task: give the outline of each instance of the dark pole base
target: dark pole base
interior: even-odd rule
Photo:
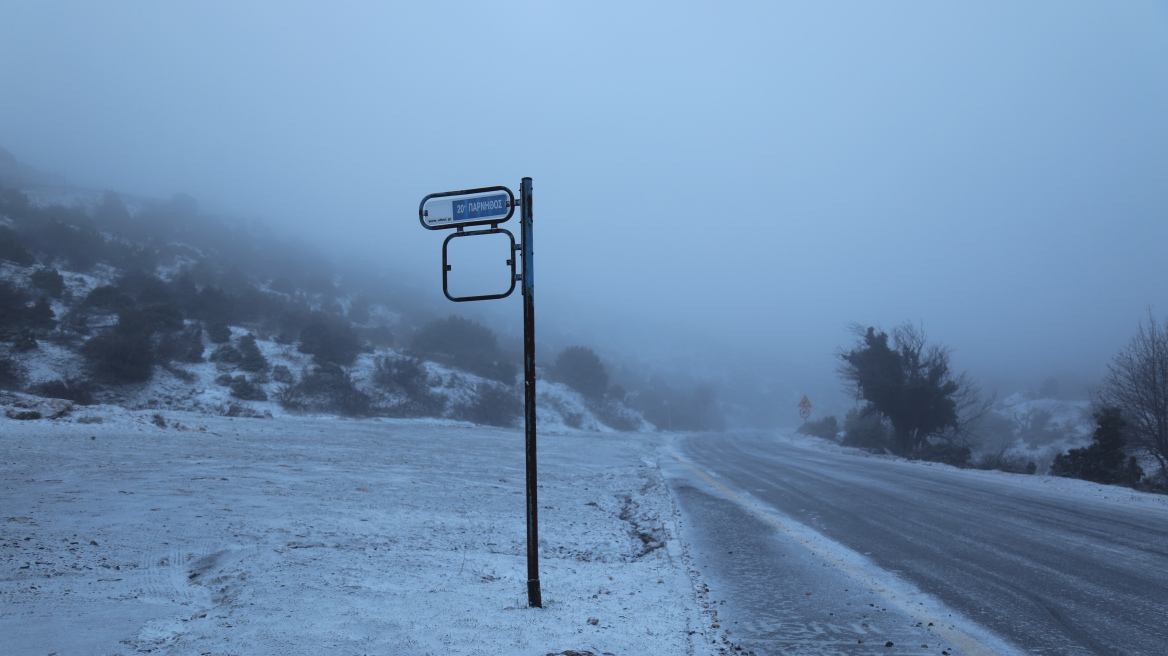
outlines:
[[[533,579],[528,581],[528,587],[529,607],[538,608],[542,607],[541,592],[540,583],[539,579]]]

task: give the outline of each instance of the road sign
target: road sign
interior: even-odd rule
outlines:
[[[516,258],[514,253],[517,249],[514,235],[506,229],[491,228],[493,229],[470,231],[461,231],[450,233],[443,243],[442,251],[443,291],[448,299],[456,302],[486,300],[506,298],[514,291],[517,279],[516,270]],[[452,240],[460,238],[492,235],[503,235],[510,241],[506,246],[507,259],[500,258],[497,262],[503,262],[510,267],[509,281],[510,285],[508,289],[499,293],[462,296],[455,295],[450,292],[449,274],[453,267],[449,262],[448,253],[449,246]]]
[[[812,405],[805,394],[799,404],[799,416],[805,420],[810,417]]]
[[[520,186],[521,201],[516,201],[510,189],[501,186],[437,193],[424,197],[419,208],[419,220],[424,228],[434,230],[457,228],[443,243],[443,291],[452,302],[506,298],[513,290],[517,281],[521,280],[523,295],[524,397],[526,476],[528,597],[530,607],[542,607],[542,597],[538,563],[538,505],[536,391],[533,248],[532,178],[524,177]],[[447,273],[452,268],[447,259],[448,246],[453,238],[488,235],[503,234],[509,238],[511,251],[506,263],[511,269],[511,288],[505,293],[464,297],[452,296],[449,291]],[[517,247],[513,235],[507,230],[498,228],[498,224],[509,220],[518,206],[522,206],[521,225],[522,244]],[[521,251],[523,273],[515,274],[515,251]],[[465,232],[464,226],[489,225],[489,229]]]
[[[495,225],[509,220],[513,214],[516,204],[512,192],[506,187],[499,186],[437,193],[424,196],[419,208],[419,220],[426,229],[436,230],[478,225]]]

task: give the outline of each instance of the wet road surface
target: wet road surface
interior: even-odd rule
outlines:
[[[743,648],[761,653],[955,653],[952,644],[926,630],[920,614],[903,614],[892,602],[855,580],[856,568],[825,559],[818,574],[809,574],[814,559],[805,548],[743,506],[744,500],[781,521],[786,517],[860,556],[867,570],[890,573],[908,592],[896,598],[909,605],[918,590],[958,613],[987,653],[1012,652],[1057,655],[1168,655],[1168,512],[1154,508],[1138,508],[1011,483],[1010,477],[990,477],[944,468],[800,448],[775,436],[722,434],[682,437],[673,442],[674,453],[726,489],[720,491],[684,472],[680,464],[667,474],[689,528],[689,538],[724,599],[728,621],[738,621],[734,635]]]

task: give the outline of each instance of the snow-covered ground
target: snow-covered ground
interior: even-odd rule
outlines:
[[[57,419],[17,420],[0,417],[0,651],[6,654],[559,654],[569,650],[596,654],[708,654],[712,629],[683,545],[676,542],[675,511],[656,464],[659,437],[651,433],[601,433],[549,428],[540,435],[540,555],[544,608],[531,610],[526,603],[523,432],[441,420],[348,420],[326,417],[234,418],[94,405],[76,408]]]

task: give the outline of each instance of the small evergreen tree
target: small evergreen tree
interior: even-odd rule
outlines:
[[[419,330],[414,337],[411,348],[412,354],[422,358],[450,365],[479,376],[508,384],[514,383],[517,372],[515,364],[506,360],[498,347],[496,334],[488,328],[468,319],[452,315],[447,318],[431,322]]]
[[[22,367],[10,357],[6,355],[0,355],[0,389],[17,389],[23,384],[26,374]]]
[[[1086,480],[1096,483],[1133,486],[1143,478],[1143,472],[1135,458],[1128,458],[1124,451],[1125,441],[1124,435],[1127,424],[1120,409],[1115,407],[1104,407],[1095,414],[1096,428],[1093,435],[1093,443],[1085,447],[1071,450],[1056,457],[1051,468],[1051,475]]]
[[[21,266],[27,267],[35,263],[35,259],[26,248],[20,236],[16,231],[4,226],[0,226],[0,260],[5,260],[13,262]]]
[[[64,278],[56,269],[48,268],[41,268],[34,272],[30,276],[30,280],[33,286],[49,295],[52,298],[61,298],[64,292],[65,286]]]
[[[253,380],[248,380],[244,375],[239,375],[232,379],[229,386],[231,396],[243,400],[260,401],[264,401],[268,400],[268,396],[261,386]]]
[[[299,351],[313,355],[315,361],[322,364],[329,363],[348,366],[354,363],[361,348],[361,342],[355,330],[347,321],[337,319],[316,311],[300,333]]]
[[[453,410],[454,416],[459,419],[479,424],[503,427],[513,427],[523,414],[524,408],[522,398],[514,387],[488,382],[483,382],[475,386],[475,395],[469,402],[458,405]]]
[[[416,358],[391,356],[376,359],[372,380],[377,387],[399,398],[383,410],[387,415],[400,417],[440,416],[446,407],[446,397],[435,393],[429,388],[427,371],[422,361]]]
[[[120,312],[118,324],[92,338],[83,345],[82,352],[87,359],[94,376],[114,383],[134,383],[148,381],[152,375],[156,357],[147,321],[136,307]]]
[[[336,364],[328,363],[314,367],[312,371],[304,371],[297,383],[282,386],[277,395],[277,401],[285,408],[291,410],[325,412],[333,413],[349,416],[369,416],[371,409],[371,400],[369,395],[357,389],[350,374]]]
[[[208,359],[213,362],[217,362],[232,365],[238,366],[242,359],[242,355],[236,347],[230,344],[224,344],[217,347],[211,354]]]
[[[229,327],[225,323],[215,322],[207,325],[207,334],[210,341],[215,344],[223,344],[229,342],[231,338],[231,332]]]
[[[197,324],[183,332],[183,340],[186,345],[186,349],[180,354],[179,359],[188,363],[199,363],[204,361],[203,353],[205,349],[202,339],[202,328]]]
[[[32,308],[28,308],[27,313],[27,319],[29,327],[38,331],[51,331],[56,325],[55,315],[52,309],[48,298],[42,296],[36,302]]]
[[[269,363],[260,351],[256,342],[256,335],[249,333],[239,340],[239,351],[242,356],[238,366],[245,371],[254,372],[266,371],[269,367]]]
[[[292,384],[296,381],[294,376],[286,365],[281,364],[274,367],[272,373],[272,379],[278,383],[288,384]]]
[[[0,339],[10,341],[16,338],[25,326],[28,313],[27,303],[29,299],[28,294],[5,280],[0,280]]]
[[[608,387],[608,374],[600,359],[592,349],[584,346],[570,346],[560,352],[551,370],[553,378],[564,383],[590,400],[597,400],[603,397]]]

